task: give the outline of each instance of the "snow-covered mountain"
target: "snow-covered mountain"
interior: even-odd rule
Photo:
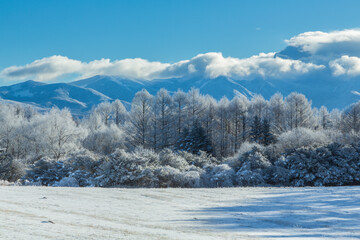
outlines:
[[[311,32],[300,34],[287,41],[288,45],[285,49],[277,53],[263,53],[242,59],[230,57],[225,57],[220,53],[212,52],[198,55],[190,59],[172,63],[149,62],[143,59],[128,59],[113,61],[106,59],[87,63],[76,62],[82,66],[76,71],[68,68],[74,64],[74,60],[61,56],[54,56],[35,61],[23,66],[12,66],[1,71],[0,75],[9,78],[34,76],[34,79],[43,80],[50,76],[60,76],[71,73],[90,77],[67,83],[47,84],[33,81],[29,81],[9,86],[0,87],[0,95],[2,99],[30,104],[43,108],[56,106],[60,108],[67,107],[74,113],[84,113],[100,102],[121,99],[128,107],[136,92],[146,88],[151,94],[155,94],[159,89],[164,88],[171,92],[175,92],[179,89],[186,91],[193,87],[198,88],[202,94],[208,94],[219,100],[224,96],[230,99],[237,95],[243,95],[249,98],[257,94],[262,94],[267,100],[278,91],[285,96],[292,92],[304,93],[308,99],[312,100],[313,106],[318,107],[324,105],[330,109],[337,108],[342,109],[351,104],[360,100],[360,30],[346,30],[327,33],[319,32]]]
[[[152,61],[140,58],[134,58],[115,60],[103,59],[86,62],[58,55],[43,58],[21,66],[10,66],[0,71],[0,78],[17,81],[24,79],[34,79],[38,81],[54,81],[67,78],[82,76],[83,79],[65,84],[47,84],[30,81],[10,86],[0,88],[0,97],[8,100],[31,103],[41,107],[50,107],[56,105],[60,107],[68,107],[74,112],[82,112],[90,109],[93,105],[105,100],[119,99],[126,103],[130,103],[136,92],[144,88],[154,95],[162,87],[172,92],[179,90],[187,91],[192,87],[198,88],[202,94],[208,94],[219,100],[225,95],[228,99],[240,94],[250,98],[256,94],[261,94],[268,100],[274,93],[279,92],[285,96],[292,92],[304,93],[308,99],[312,100],[313,106],[318,107],[324,105],[330,109],[337,108],[342,109],[351,104],[360,100],[360,29],[344,29],[344,30],[328,32],[317,31],[301,33],[285,41],[287,45],[282,51],[276,52],[261,53],[245,58],[239,58],[228,56],[224,56],[219,52],[211,52],[199,54],[191,58],[171,63]]]
[[[64,83],[48,84],[32,81],[28,81],[10,86],[0,87],[0,97],[4,99],[31,104],[43,108],[49,108],[53,106],[58,106],[59,108],[68,107],[73,113],[80,114],[91,109],[91,107],[103,101],[110,101],[114,99],[119,99],[126,103],[130,103],[136,92],[144,88],[148,90],[151,94],[155,94],[159,89],[164,88],[171,92],[175,92],[179,89],[186,91],[193,87],[200,89],[201,93],[210,95],[217,99],[224,97],[231,98],[237,94],[241,94],[249,98],[256,94],[260,94],[269,99],[275,92],[281,92],[284,96],[294,91],[302,93],[312,100],[314,106],[317,107],[324,105],[331,109],[334,108],[343,108],[350,104],[360,100],[360,81],[357,79],[348,79],[342,83],[329,74],[323,73],[309,75],[304,78],[288,81],[273,79],[263,79],[259,78],[250,80],[235,80],[231,78],[222,76],[213,79],[200,77],[163,79],[148,81],[131,80],[113,76],[97,76],[69,83]]]
[[[269,96],[276,92],[271,83],[264,81],[236,81],[230,78],[221,76],[213,79],[200,77],[163,79],[148,81],[138,81],[120,78],[113,76],[97,76],[70,83],[70,84],[81,87],[93,89],[113,99],[119,99],[130,103],[135,93],[143,89],[148,90],[151,94],[155,94],[159,89],[164,88],[171,92],[174,92],[180,89],[184,91],[188,91],[193,87],[200,89],[201,93],[210,95],[217,99],[219,99],[224,96],[231,98],[237,94],[241,94],[249,98],[251,98],[256,93],[260,92],[266,96]],[[253,92],[247,88],[250,87],[257,92]]]
[[[25,103],[44,108],[50,108],[54,106],[61,108],[68,107],[74,114],[80,114],[90,109],[95,104],[112,99],[93,89],[84,88],[64,83],[48,84],[31,81],[32,80],[9,86],[0,87],[0,97],[4,99]]]
[[[70,83],[74,85],[93,89],[113,99],[120,99],[130,103],[133,97],[136,92],[144,88],[148,90],[151,94],[155,94],[159,89],[164,88],[172,92],[179,90],[187,91],[192,87],[199,88],[201,93],[210,95],[217,99],[224,97],[231,98],[240,93],[250,98],[256,94],[261,94],[267,99],[277,92],[281,93],[285,96],[292,92],[297,92],[305,94],[312,101],[314,106],[317,107],[324,105],[331,109],[336,108],[342,109],[360,99],[359,91],[360,93],[360,79],[348,79],[340,82],[328,73],[323,73],[308,75],[305,77],[290,81],[274,79],[263,79],[259,78],[250,80],[235,80],[231,78],[221,76],[213,79],[200,77],[190,78],[180,78],[166,79],[147,81],[135,81],[115,77],[105,76],[98,76]]]

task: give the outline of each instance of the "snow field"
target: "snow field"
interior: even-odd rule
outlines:
[[[73,188],[27,187],[13,186],[1,186],[0,191],[0,239],[360,239],[360,187],[298,188],[228,188],[206,189],[161,189]]]

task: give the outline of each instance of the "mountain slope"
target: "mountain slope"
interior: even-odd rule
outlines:
[[[223,76],[212,79],[199,77],[189,78],[184,78],[162,79],[150,81],[137,81],[107,76],[99,76],[74,82],[69,84],[93,89],[114,99],[119,99],[130,103],[136,92],[144,88],[152,94],[156,94],[159,89],[164,88],[171,92],[175,92],[179,89],[187,91],[194,87],[200,89],[201,94],[208,94],[219,100],[224,96],[230,99],[234,97],[237,92],[249,98],[256,94],[261,94],[267,99],[277,92],[281,93],[285,96],[292,92],[297,92],[305,94],[313,103],[313,106],[318,107],[325,105],[330,109],[337,108],[342,109],[356,101],[360,100],[360,96],[355,92],[360,92],[360,81],[357,79],[350,79],[341,81],[326,73],[309,75],[304,78],[284,80],[270,79],[266,80],[261,78],[250,80],[236,80]]]
[[[111,100],[110,98],[96,91],[96,90],[79,87],[64,83],[48,84],[41,83],[33,81],[27,81],[22,83],[4,87],[0,87],[0,97],[4,99],[30,104],[41,107],[48,108],[55,106],[62,108],[66,107],[76,114],[80,114],[90,109],[94,105],[107,100]]]
[[[30,104],[42,108],[49,108],[55,106],[62,108],[67,107],[75,114],[82,114],[90,109],[95,105],[103,101],[110,101],[114,99],[120,99],[128,107],[136,92],[144,88],[148,90],[151,94],[155,94],[159,89],[164,88],[171,92],[175,92],[179,89],[187,91],[194,87],[200,89],[201,94],[208,94],[219,100],[224,96],[230,99],[238,93],[250,98],[256,94],[261,94],[267,99],[277,92],[281,93],[285,96],[294,91],[305,94],[313,102],[313,106],[318,107],[325,105],[330,109],[337,108],[342,109],[360,99],[360,83],[359,79],[349,79],[340,81],[329,74],[322,73],[317,75],[310,75],[299,79],[284,81],[285,80],[270,79],[236,80],[223,76],[212,79],[199,77],[186,78],[161,79],[150,81],[138,81],[110,76],[97,76],[73,82],[68,84],[64,83],[47,84],[31,81],[4,87],[0,87],[0,97],[4,99]]]
[[[138,81],[120,78],[109,76],[102,76],[98,75],[90,78],[77,81],[69,83],[72,85],[80,87],[93,89],[113,99],[120,99],[126,101],[131,102],[132,99],[135,93],[145,87],[146,81]]]

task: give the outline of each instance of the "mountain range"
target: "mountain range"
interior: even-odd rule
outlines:
[[[312,103],[314,107],[325,106],[330,109],[338,108],[343,109],[349,105],[360,100],[360,67],[357,67],[360,62],[360,51],[353,51],[359,45],[357,41],[352,45],[348,43],[340,45],[329,44],[324,46],[320,44],[315,45],[317,50],[306,45],[302,46],[290,45],[278,53],[261,54],[245,59],[225,58],[219,53],[213,53],[201,54],[191,59],[173,64],[161,65],[162,71],[152,73],[159,74],[151,79],[139,79],[115,75],[97,75],[68,83],[44,83],[31,80],[8,86],[0,86],[0,99],[14,103],[18,102],[46,109],[56,106],[60,108],[68,107],[73,114],[83,114],[100,102],[120,99],[128,109],[136,92],[146,88],[153,95],[162,87],[173,93],[179,89],[186,91],[193,87],[198,88],[202,94],[209,94],[218,100],[225,96],[230,99],[237,95],[243,95],[249,98],[260,93],[266,100],[279,91],[285,96],[292,92],[303,93]],[[72,61],[66,58],[57,56],[35,62],[34,69],[40,69],[39,65],[44,64],[43,71],[47,71],[55,67],[46,61]],[[33,69],[25,69],[30,66],[9,68],[12,75],[25,73]],[[113,64],[148,64],[153,64],[142,60],[134,59],[121,61]],[[289,72],[302,73],[295,75],[285,75]],[[161,63],[155,63],[156,67]]]
[[[240,94],[250,98],[256,94],[261,94],[268,100],[274,93],[279,92],[285,96],[291,92],[296,91],[304,94],[313,102],[313,106],[318,107],[325,105],[330,109],[335,108],[343,108],[350,104],[359,100],[360,94],[356,91],[360,89],[360,82],[356,80],[350,80],[342,84],[328,76],[325,85],[322,79],[327,76],[321,75],[315,76],[288,82],[280,80],[266,80],[262,79],[244,80],[240,81],[223,76],[211,79],[205,78],[192,78],[186,79],[180,78],[146,81],[142,81],[126,79],[113,76],[97,76],[68,83],[61,83],[47,84],[30,80],[25,82],[7,86],[0,87],[0,98],[8,100],[29,104],[43,108],[50,108],[54,106],[61,108],[67,107],[75,114],[80,114],[84,113],[100,102],[118,99],[122,100],[124,104],[128,106],[136,92],[146,88],[151,94],[155,94],[159,89],[164,88],[171,92],[177,91],[179,89],[186,91],[193,87],[198,88],[202,94],[208,94],[219,100],[224,96],[230,99],[236,95]]]

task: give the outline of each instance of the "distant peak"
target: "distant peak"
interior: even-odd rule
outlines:
[[[26,87],[33,86],[37,86],[48,85],[45,83],[39,82],[32,80],[29,80],[19,83],[11,85],[12,86]]]

